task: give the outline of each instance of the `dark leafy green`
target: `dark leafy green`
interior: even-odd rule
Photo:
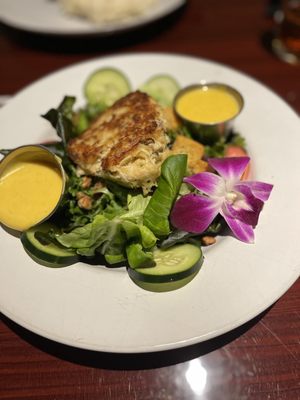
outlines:
[[[191,243],[197,243],[200,245],[202,237],[207,235],[211,236],[215,236],[220,232],[223,227],[222,218],[218,216],[211,224],[206,231],[200,234],[194,233],[190,233],[185,231],[179,230],[173,230],[168,237],[159,243],[159,247],[164,248],[168,248],[173,246],[177,244],[190,242]]]
[[[206,145],[205,148],[205,156],[208,158],[220,157],[224,157],[226,146],[226,144],[224,138],[222,138],[218,140],[218,141],[211,145]]]
[[[234,132],[230,132],[230,133],[226,139],[222,137],[216,142],[210,145],[206,145],[205,148],[205,156],[208,158],[220,157],[224,157],[225,156],[226,148],[228,145],[235,145],[240,147],[245,148],[246,145],[245,140],[239,133]]]
[[[198,235],[196,234],[195,234],[180,230],[173,230],[168,237],[160,243],[160,247],[163,248],[168,248],[173,246],[176,244],[187,242],[188,239],[194,237]]]
[[[241,147],[245,149],[246,147],[246,142],[244,137],[240,134],[236,132],[231,132],[228,137],[227,142],[227,144],[230,144],[235,145]]]
[[[167,158],[162,165],[160,177],[158,181],[158,185],[150,200],[146,209],[145,210],[143,218],[144,225],[148,227],[157,237],[166,237],[170,232],[169,214],[172,208],[173,204],[177,197],[182,183],[183,178],[186,172],[187,164],[187,155],[183,154],[176,155],[173,155]]]
[[[65,96],[58,108],[52,108],[45,114],[41,116],[49,121],[56,131],[58,135],[62,140],[63,145],[66,147],[67,143],[72,137],[76,136],[76,132],[72,121],[73,109],[74,103],[75,105],[76,98],[72,96]]]

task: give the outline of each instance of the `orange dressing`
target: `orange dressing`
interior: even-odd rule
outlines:
[[[176,105],[176,109],[179,115],[191,121],[200,123],[209,124],[217,123],[231,119],[239,112],[240,106],[235,96],[225,89],[220,87],[215,87],[203,86],[203,87],[191,89],[178,98]]]
[[[18,161],[5,171],[3,176],[0,179],[0,221],[5,225],[11,228],[21,231],[25,230],[40,222],[50,214],[55,208],[60,199],[63,188],[63,180],[59,169],[52,164],[46,162],[36,161]]]

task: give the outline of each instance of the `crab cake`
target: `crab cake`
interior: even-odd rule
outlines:
[[[168,145],[170,140],[167,133],[168,123],[163,110],[151,97],[144,93],[136,91],[122,98],[104,112],[100,116],[84,133],[70,141],[68,145],[68,153],[71,159],[87,174],[97,176],[114,181],[122,185],[132,188],[142,187],[144,193],[148,192],[155,183],[160,174],[160,166],[169,153]]]

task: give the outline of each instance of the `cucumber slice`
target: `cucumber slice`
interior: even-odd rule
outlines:
[[[25,250],[33,260],[40,264],[50,267],[61,267],[73,264],[79,260],[79,256],[73,250],[67,249],[53,243],[47,244],[43,244],[38,240],[36,239],[35,234],[37,232],[41,232],[46,233],[51,229],[55,229],[55,227],[48,223],[43,223],[28,230],[22,233],[21,237],[21,241]]]
[[[140,90],[146,93],[155,99],[160,105],[165,106],[171,106],[176,95],[180,88],[180,87],[176,80],[172,77],[168,75],[156,75],[151,78],[143,84],[140,88]]]
[[[200,247],[188,243],[179,245],[163,250],[160,249],[154,250],[154,260],[156,264],[154,267],[148,267],[133,269],[129,267],[128,272],[130,277],[137,285],[146,290],[158,292],[168,291],[177,289],[185,285],[195,277],[199,271],[203,261],[203,256]]]
[[[116,69],[112,68],[103,68],[96,71],[89,76],[84,86],[84,93],[87,99],[90,104],[103,104],[107,107],[111,106],[113,103],[130,92],[131,90],[130,84],[128,80],[123,73]]]

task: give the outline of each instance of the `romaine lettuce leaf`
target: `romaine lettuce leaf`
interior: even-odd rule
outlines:
[[[142,224],[142,217],[149,200],[141,195],[133,196],[129,194],[127,207],[120,214],[120,210],[114,217],[108,216],[104,213],[96,215],[92,221],[84,226],[78,227],[67,233],[56,235],[57,241],[65,247],[75,249],[79,255],[91,257],[98,253],[105,256],[107,262],[112,263],[119,262],[125,259],[127,252],[128,261],[131,267],[135,268],[148,262],[153,264],[153,258],[150,250],[155,246],[157,239],[150,229]]]
[[[95,244],[100,243],[104,241],[107,234],[108,226],[107,228],[108,219],[101,214],[96,216],[92,222],[87,224],[84,226],[73,229],[71,232],[62,234],[57,236],[57,240],[64,246],[68,248],[73,248],[77,249],[84,248],[93,248]]]
[[[162,165],[160,177],[158,181],[158,185],[147,206],[144,213],[143,220],[144,225],[148,227],[157,237],[166,237],[170,232],[169,215],[174,202],[178,195],[182,182],[184,176],[186,172],[187,162],[187,155],[183,154],[179,154],[177,155],[173,155],[167,158]]]
[[[131,268],[148,267],[154,266],[155,265],[153,253],[148,251],[145,251],[140,243],[132,243],[126,247],[126,251],[128,262]]]
[[[128,196],[127,203],[127,207],[128,211],[119,217],[123,220],[128,220],[132,221],[136,223],[141,223],[142,221],[144,212],[149,202],[151,197],[150,196],[144,197],[144,196],[140,194],[135,196],[133,196],[129,194]]]

